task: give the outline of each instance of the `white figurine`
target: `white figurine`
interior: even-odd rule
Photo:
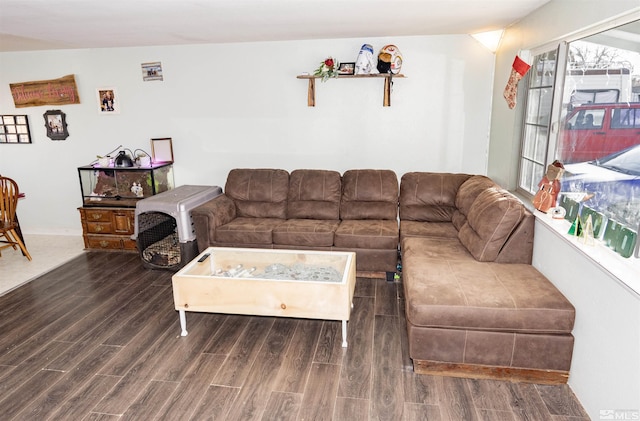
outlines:
[[[134,182],[131,188],[131,192],[135,194],[137,198],[138,197],[143,197],[143,189],[139,183]]]
[[[373,53],[373,47],[369,44],[364,44],[361,48],[356,61],[354,74],[369,74],[375,69],[376,65]]]

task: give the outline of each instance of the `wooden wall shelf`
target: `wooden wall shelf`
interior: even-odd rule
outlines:
[[[383,106],[387,107],[390,106],[391,90],[391,83],[392,79],[406,77],[402,74],[393,75],[391,74],[367,74],[363,75],[340,75],[336,78],[352,79],[365,78],[385,78],[384,87]],[[311,107],[315,106],[315,79],[320,79],[320,76],[308,75],[298,75],[297,79],[308,79],[308,106]]]

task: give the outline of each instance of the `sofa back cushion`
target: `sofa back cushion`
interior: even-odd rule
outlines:
[[[399,189],[397,176],[392,170],[385,170],[359,169],[361,170],[348,170],[343,175],[343,188],[340,209],[340,217],[344,220],[369,220],[373,219],[384,220],[396,220],[398,213],[398,197]]]
[[[467,216],[472,205],[480,193],[487,189],[498,186],[488,177],[481,175],[473,175],[466,180],[459,188],[455,200],[455,205],[456,209],[453,214],[452,218],[452,222],[455,227],[459,231],[465,223]]]
[[[339,220],[339,215],[341,192],[341,174],[335,171],[302,169],[300,170],[295,170],[290,174],[287,209],[287,217],[290,219],[306,219]]]
[[[225,187],[225,194],[235,202],[238,217],[276,218],[286,218],[286,210],[289,181],[289,172],[279,169],[234,169],[229,172]]]
[[[455,203],[459,187],[471,176],[466,174],[435,173],[423,172],[411,172],[403,175],[400,184],[399,215],[401,220],[406,220],[428,222],[451,222],[456,207]]]
[[[483,190],[470,207],[466,222],[459,231],[458,236],[459,240],[478,261],[494,261],[511,234],[526,214],[524,206],[517,198],[507,191],[496,187]]]

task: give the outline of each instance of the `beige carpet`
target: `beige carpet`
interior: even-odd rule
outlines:
[[[34,279],[52,269],[59,266],[84,252],[83,240],[81,236],[51,235],[25,235],[25,242],[28,250],[32,257],[32,262],[23,256],[20,250],[15,250],[8,248],[1,250],[0,265],[0,296]]]

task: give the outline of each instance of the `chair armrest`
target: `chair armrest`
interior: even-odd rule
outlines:
[[[214,241],[216,228],[230,222],[236,218],[236,209],[234,201],[224,194],[223,194],[191,210],[191,214],[194,225],[199,250],[201,251],[210,246]]]

